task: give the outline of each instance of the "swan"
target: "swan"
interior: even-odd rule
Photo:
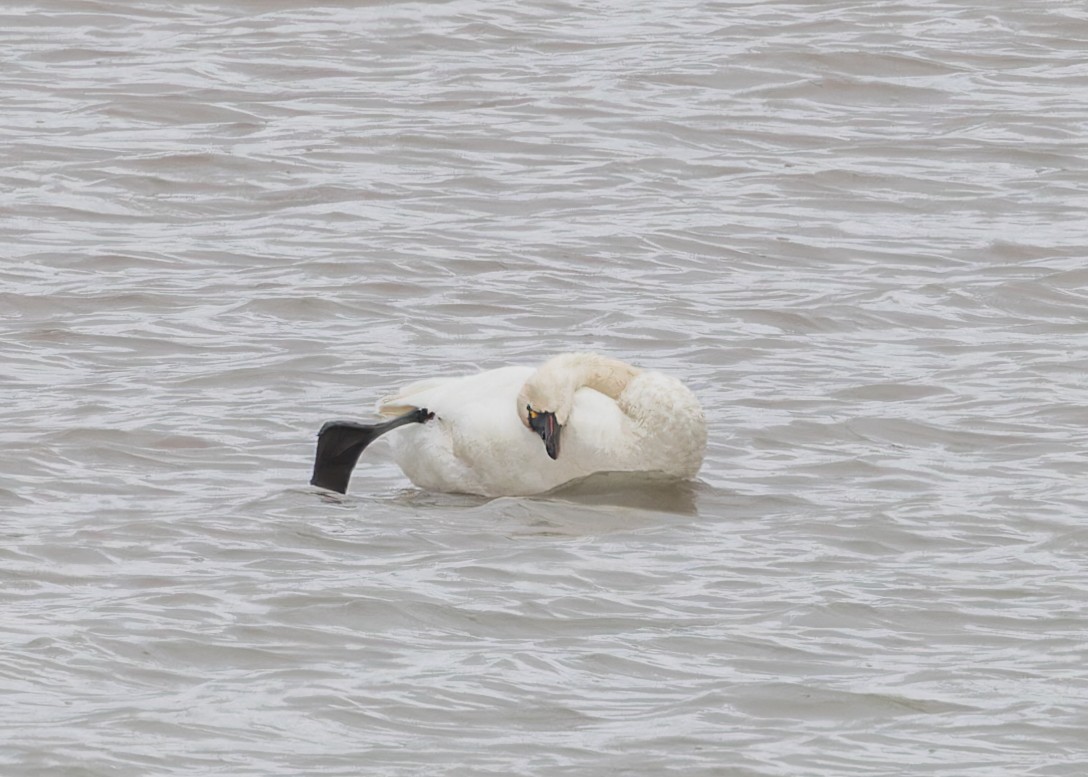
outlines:
[[[675,378],[594,353],[567,353],[552,357],[537,367],[510,366],[465,376],[429,379],[413,383],[378,401],[378,413],[389,420],[374,424],[330,420],[319,430],[312,484],[344,494],[360,453],[378,436],[405,426],[393,439],[394,461],[414,484],[426,490],[474,494],[491,497],[539,494],[597,472],[645,472],[679,480],[694,478],[702,465],[707,439],[704,413],[694,394]]]

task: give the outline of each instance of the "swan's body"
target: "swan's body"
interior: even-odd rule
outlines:
[[[654,371],[644,371],[608,357],[582,353],[556,356],[539,367],[507,367],[462,377],[428,380],[413,384],[379,402],[378,412],[405,426],[393,439],[395,461],[414,484],[429,490],[498,496],[537,494],[597,472],[647,472],[678,479],[693,478],[701,466],[706,444],[706,427],[701,407],[692,393],[677,380]]]

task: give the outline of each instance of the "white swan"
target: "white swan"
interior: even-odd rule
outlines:
[[[414,484],[428,490],[496,496],[537,494],[597,472],[647,472],[682,480],[694,477],[702,464],[707,438],[704,414],[695,396],[677,379],[593,353],[569,353],[554,357],[539,367],[507,367],[462,377],[432,379],[414,383],[378,403],[378,412],[392,420],[372,425],[332,420],[321,428],[312,484],[344,493],[358,455],[376,437],[399,426],[407,427],[394,436],[394,460]]]

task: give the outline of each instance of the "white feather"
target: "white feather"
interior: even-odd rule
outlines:
[[[540,367],[507,367],[462,377],[419,381],[380,401],[379,413],[392,416],[422,407],[435,414],[430,422],[405,426],[392,432],[395,460],[412,482],[428,490],[497,496],[537,494],[597,472],[647,472],[684,480],[695,476],[701,466],[706,444],[706,428],[702,409],[693,394],[677,380],[654,371],[643,371],[594,354],[568,354],[553,358]],[[570,393],[553,401],[569,404],[569,415],[562,427],[559,458],[551,460],[540,437],[524,425],[517,405],[528,383],[550,393]],[[617,392],[615,398],[601,391]]]

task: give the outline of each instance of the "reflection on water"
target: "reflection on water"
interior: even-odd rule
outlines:
[[[700,485],[690,481],[680,481],[651,473],[598,473],[557,488],[540,499],[559,500],[576,504],[624,508],[685,515],[697,514],[696,501]],[[704,490],[711,487],[703,485]]]

